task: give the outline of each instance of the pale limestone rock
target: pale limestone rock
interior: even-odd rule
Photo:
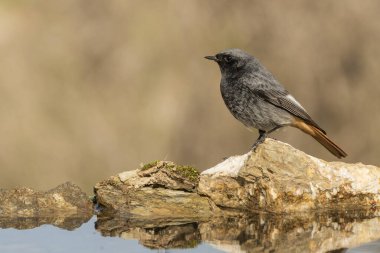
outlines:
[[[237,177],[240,170],[244,165],[251,152],[247,153],[247,154],[239,156],[233,156],[227,159],[215,166],[203,172],[202,171],[202,175],[210,175],[215,178],[216,177],[220,176]]]
[[[342,162],[327,162],[308,155],[284,143],[267,138],[264,143],[259,146],[256,152],[250,152],[242,156],[232,157],[210,169],[204,171],[201,175],[197,191],[202,195],[208,196],[218,207],[233,208],[248,211],[268,211],[278,213],[301,212],[310,210],[331,209],[364,209],[380,205],[380,167],[360,164],[350,164]]]

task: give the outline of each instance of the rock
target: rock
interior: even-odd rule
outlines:
[[[343,248],[351,248],[378,239],[380,232],[380,214],[376,211],[351,211],[315,213],[308,213],[302,216],[296,216],[288,215],[284,216],[265,213],[248,214],[242,213],[231,216],[215,216],[205,221],[190,222],[185,220],[168,218],[164,219],[142,219],[98,216],[96,228],[104,236],[115,236],[125,239],[137,239],[142,244],[150,248],[193,248],[202,242],[207,243],[225,252],[267,252],[322,253]]]
[[[93,208],[90,199],[79,187],[72,183],[68,182],[58,186],[55,188],[45,192],[36,191],[29,188],[18,188],[9,190],[1,189],[0,192],[0,217],[37,217],[68,216],[73,216],[71,215],[91,217]]]
[[[143,216],[160,217],[180,217],[184,218],[189,217],[194,217],[198,219],[211,216],[213,211],[212,205],[207,198],[199,195],[195,192],[199,178],[199,174],[194,168],[186,166],[178,166],[171,162],[160,161],[148,164],[137,170],[124,172],[112,177],[97,184],[94,189],[97,203],[100,206],[103,213],[111,213],[115,215]]]
[[[202,172],[200,176],[197,171],[190,167],[178,166],[171,162],[159,161],[148,164],[137,170],[125,172],[99,183],[95,187],[96,198],[99,204],[107,211],[117,213],[141,216],[178,217],[207,217],[239,211],[250,212],[263,211],[275,213],[293,213],[317,210],[367,209],[380,206],[380,168],[359,163],[351,164],[340,162],[327,162],[308,155],[284,143],[270,139],[266,139],[255,152],[250,152],[244,155],[231,157],[212,168]]]
[[[279,213],[303,212],[313,210],[323,210],[334,209],[338,210],[357,209],[364,209],[380,206],[380,167],[360,164],[350,164],[342,162],[327,162],[308,155],[284,143],[267,138],[265,142],[259,146],[256,152],[250,152],[244,155],[232,157],[212,168],[205,171],[201,174],[198,189],[199,194],[209,197],[217,206],[224,208],[230,208],[247,211],[265,211]]]
[[[243,185],[243,179],[238,176],[239,171],[244,165],[250,154],[246,154],[241,156],[234,156],[227,159],[214,167],[202,172],[198,188],[198,192],[203,195],[207,196],[218,206],[224,208],[244,209],[244,203],[248,202],[248,194]]]

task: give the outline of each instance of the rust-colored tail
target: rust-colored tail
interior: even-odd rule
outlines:
[[[293,122],[292,126],[293,126],[297,128],[310,135],[328,150],[334,155],[339,158],[346,157],[347,155],[343,150],[325,135],[321,130],[314,126],[308,124],[301,119],[297,119]]]

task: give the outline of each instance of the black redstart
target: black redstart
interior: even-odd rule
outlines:
[[[227,107],[235,118],[237,119],[250,129],[255,128],[259,130],[259,136],[252,147],[254,151],[259,144],[263,142],[268,134],[282,127],[287,126],[295,127],[310,135],[334,155],[339,158],[348,156],[343,150],[326,136],[326,132],[315,122],[311,118],[306,111],[301,105],[275,78],[256,58],[239,49],[229,49],[212,56],[207,56],[204,58],[217,62],[220,68],[222,76],[220,86],[223,99]]]

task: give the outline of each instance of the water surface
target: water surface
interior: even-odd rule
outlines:
[[[255,252],[342,252],[359,253],[380,252],[380,219],[376,212],[367,212],[346,212],[322,214],[305,214],[305,216],[272,216],[267,214],[243,215],[237,214],[231,217],[220,217],[205,221],[182,219],[171,220],[165,219],[136,219],[117,217],[99,216],[90,218],[72,217],[0,218],[0,252],[53,252],[149,252]]]

